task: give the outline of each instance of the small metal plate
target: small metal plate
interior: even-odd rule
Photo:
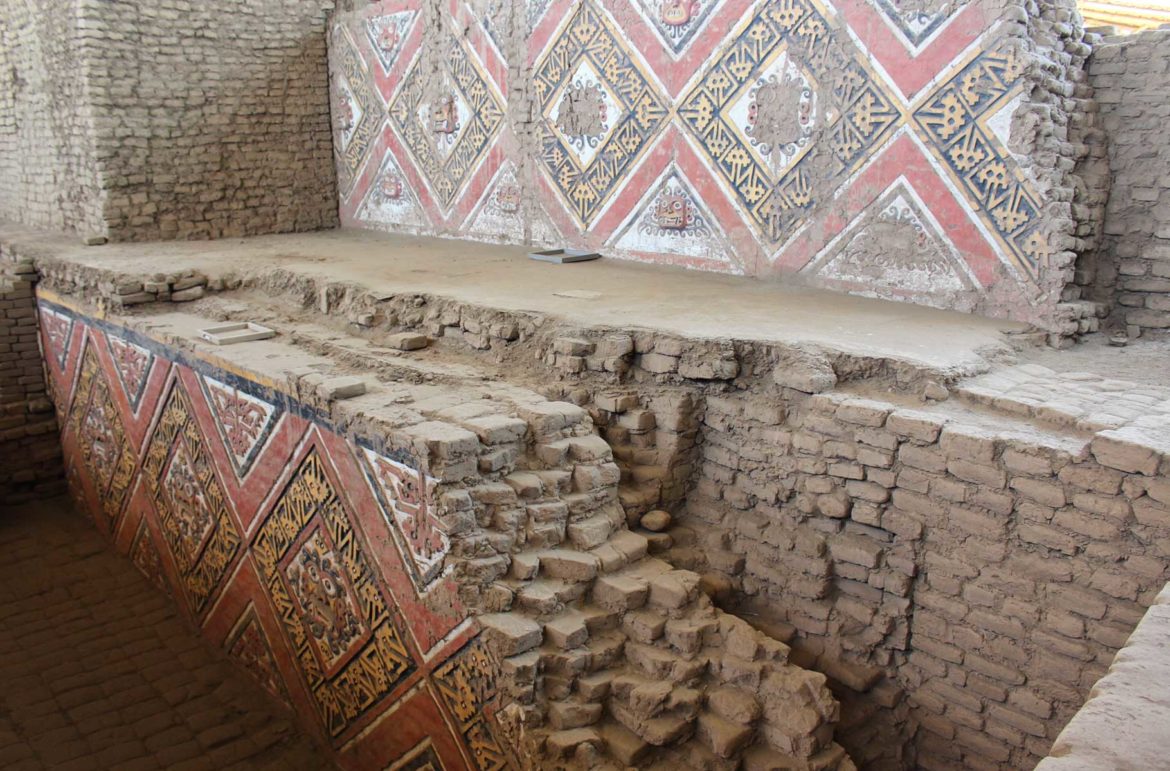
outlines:
[[[582,250],[566,249],[554,249],[529,253],[530,259],[559,264],[565,264],[595,260],[601,258],[601,254]]]
[[[201,338],[216,345],[226,345],[268,339],[277,335],[274,330],[252,322],[241,322],[211,327],[199,330]]]

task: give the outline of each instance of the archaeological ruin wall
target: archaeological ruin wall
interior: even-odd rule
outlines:
[[[330,37],[335,148],[343,224],[369,228],[601,250],[608,255],[762,277],[782,275],[856,293],[1025,320],[1064,336],[1096,327],[1096,311],[1074,283],[1075,250],[1093,238],[1093,226],[1077,227],[1100,206],[1081,184],[1076,165],[1091,151],[1081,134],[1092,106],[1082,68],[1089,51],[1072,4],[972,2],[904,5],[853,0],[838,3],[663,0],[457,4],[386,0],[335,14]]]
[[[42,352],[39,344],[38,323],[34,293],[38,277],[32,258],[21,254],[8,243],[0,246],[0,459],[0,504],[9,505],[60,495],[64,490],[61,451],[54,405],[49,398]]]
[[[34,227],[91,233],[104,231],[101,213],[103,197],[98,179],[98,164],[93,138],[94,127],[80,70],[84,42],[74,0],[3,0],[0,4],[0,218]]]
[[[1114,324],[1136,338],[1144,331],[1170,330],[1170,153],[1167,149],[1165,125],[1170,94],[1166,63],[1170,55],[1170,31],[1162,29],[1106,38],[1095,47],[1088,72],[1108,140],[1108,162],[1113,186],[1105,215],[1095,292],[1101,297],[1114,299]]]
[[[651,555],[651,538],[630,530],[620,497],[621,470],[585,408],[508,383],[485,383],[465,367],[439,368],[403,361],[399,370],[361,344],[343,354],[331,329],[303,323],[289,339],[217,349],[193,341],[212,318],[155,308],[142,317],[96,316],[94,302],[113,304],[102,286],[131,279],[49,266],[38,307],[53,397],[61,412],[68,483],[74,498],[102,532],[184,610],[193,624],[297,715],[345,769],[380,769],[408,764],[448,768],[622,768],[654,758],[690,769],[854,769],[833,733],[840,711],[823,675],[788,662],[789,647],[713,606],[696,575]],[[400,297],[402,319],[442,324],[453,308],[412,297]],[[532,334],[528,323],[497,330],[514,341]],[[409,331],[392,338],[405,351],[426,338]],[[321,296],[349,306],[348,291],[328,289]]]
[[[259,680],[273,683],[349,768],[389,761],[357,736],[381,736],[412,686],[426,681],[444,729],[450,759],[479,751],[450,689],[466,687],[500,719],[487,724],[501,753],[519,747],[514,729],[523,724],[533,756],[586,765],[654,757],[698,768],[767,767],[778,758],[855,763],[872,769],[1016,769],[1040,760],[1168,579],[1170,390],[1023,365],[974,378],[905,361],[738,339],[697,340],[647,330],[570,324],[535,312],[505,311],[412,292],[388,293],[281,269],[203,276],[178,272],[163,294],[150,276],[115,272],[44,256],[41,314],[62,422],[69,478],[79,499],[124,552],[155,546],[162,583],[215,643],[231,648],[250,601],[275,662]],[[315,451],[336,517],[328,538],[362,548],[414,672],[366,707],[337,707],[350,718],[331,718],[315,668],[321,643],[290,632],[289,548],[265,557],[266,537]],[[184,503],[166,492],[174,460],[148,462],[158,443],[176,443],[161,420],[177,404],[192,414],[183,440],[205,459],[202,500],[218,500],[227,538],[226,568],[185,556]],[[210,352],[194,343],[200,326],[244,313],[285,331],[270,347]],[[485,680],[442,681],[454,634],[501,673]],[[124,473],[94,460],[95,432],[102,425],[104,458],[115,447],[136,457]],[[380,488],[378,465],[407,475],[412,487]],[[178,306],[174,288],[197,284],[201,299]],[[341,399],[352,373],[360,373],[368,393]],[[786,685],[807,680],[816,699],[801,702]],[[301,546],[317,525],[282,527]],[[92,302],[116,311],[109,323],[93,318]],[[65,370],[54,361],[63,338],[71,341]],[[387,745],[396,754],[420,749],[409,738]]]
[[[332,3],[315,1],[231,0],[166,4],[80,0],[6,0],[0,7],[0,218],[39,228],[71,231],[90,241],[115,240],[201,239],[311,230],[337,226],[337,211],[329,117],[324,21]]]

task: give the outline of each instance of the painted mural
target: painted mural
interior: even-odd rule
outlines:
[[[498,769],[512,767],[495,722],[494,660],[478,638],[478,628],[459,604],[443,562],[450,545],[433,521],[434,482],[407,456],[338,436],[327,420],[269,384],[185,356],[124,328],[87,317],[45,292],[38,304],[52,392],[65,417],[62,438],[72,493],[81,507],[150,581],[172,596],[212,643],[220,646],[271,695],[291,706],[335,753],[343,768]]]
[[[1045,200],[1010,137],[1026,93],[1024,48],[991,14],[990,3],[959,0],[529,0],[522,4],[449,0],[382,0],[335,18],[332,42],[333,93],[344,125],[336,128],[343,222],[350,226],[528,244],[566,244],[600,249],[613,256],[747,275],[799,274],[810,281],[867,295],[970,310],[992,291],[1026,297],[1041,295],[1052,250],[1041,211]]]

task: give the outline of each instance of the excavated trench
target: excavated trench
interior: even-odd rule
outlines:
[[[420,595],[419,614],[475,614],[493,677],[470,686],[492,718],[493,753],[541,756],[543,766],[674,765],[697,768],[1020,768],[1037,762],[1081,703],[1165,579],[1162,530],[1169,521],[1162,457],[1147,419],[1170,400],[1158,387],[1134,388],[1132,405],[1067,407],[1093,389],[1055,393],[1043,369],[1025,364],[960,382],[977,371],[942,371],[908,361],[741,340],[707,340],[637,329],[569,324],[542,313],[497,310],[428,294],[375,292],[290,271],[263,271],[238,283],[199,277],[212,294],[186,306],[136,305],[99,322],[92,302],[109,305],[116,278],[50,268],[43,283],[42,307],[139,346],[207,378],[285,392],[303,417],[354,446],[358,457],[418,465],[434,503],[443,559],[441,590]],[[245,319],[277,330],[276,340],[217,350],[195,342],[199,327]],[[361,736],[381,736],[380,719],[356,715],[322,738],[357,768]],[[433,652],[461,627],[436,621],[421,636]],[[344,399],[335,379],[358,375],[367,393]],[[306,461],[295,452],[280,462],[294,478]],[[256,550],[254,522],[239,533],[241,548]]]

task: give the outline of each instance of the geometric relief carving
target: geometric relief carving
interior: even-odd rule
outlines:
[[[106,334],[108,347],[123,390],[133,410],[137,411],[155,356],[146,349],[112,334]]]
[[[133,563],[146,578],[157,587],[165,592],[170,593],[170,589],[165,577],[159,551],[151,535],[144,516],[141,521],[130,550],[130,556]]]
[[[513,6],[519,0],[487,0],[481,14],[481,24],[498,51],[504,51],[513,23]],[[552,3],[552,0],[524,0],[524,9],[523,20],[525,38],[531,37],[534,30]]]
[[[503,125],[504,112],[500,101],[474,57],[451,31],[444,29],[442,33],[442,51],[429,51],[424,43],[422,54],[416,59],[389,107],[391,122],[401,137],[441,209],[447,211],[467,182],[480,165],[480,161]]]
[[[728,251],[717,224],[686,177],[675,165],[671,164],[633,210],[611,240],[613,246],[624,251],[683,255],[718,262],[730,263]]]
[[[69,420],[73,433],[78,442],[82,461],[95,483],[97,495],[108,532],[112,533],[116,527],[134,475],[135,457],[96,354],[91,345],[87,342],[82,353],[80,372]]]
[[[376,496],[409,568],[409,572],[418,592],[424,593],[436,579],[442,575],[444,560],[450,548],[449,538],[440,528],[434,516],[432,495],[436,480],[409,466],[378,454],[367,448],[362,449]]]
[[[203,613],[210,598],[225,576],[240,547],[241,539],[230,515],[226,495],[216,475],[202,436],[192,411],[189,397],[177,378],[173,383],[164,408],[149,442],[143,464],[142,473],[158,512],[163,536],[179,570],[179,576],[196,615]]]
[[[926,100],[914,116],[918,126],[927,135],[929,148],[959,185],[982,219],[993,231],[1016,267],[1033,281],[1051,255],[1047,237],[1041,226],[1038,197],[1010,149],[1001,140],[1004,109],[1015,101],[1026,85],[1022,82],[1025,59],[1017,44],[1009,41],[996,49],[982,52],[945,82]]]
[[[496,696],[495,685],[498,666],[482,641],[477,637],[434,672],[433,679],[440,695],[456,721],[477,769],[481,771],[494,771],[509,767],[503,751],[493,735],[484,707]]]
[[[977,286],[964,263],[921,201],[903,180],[899,179],[888,190],[841,231],[804,270],[821,278],[858,285],[850,290],[857,294],[888,299],[904,299],[908,293],[924,303],[939,307],[960,309],[963,293]]]
[[[354,216],[364,223],[373,227],[388,226],[393,230],[403,229],[417,231],[426,228],[428,224],[415,194],[391,152],[387,150],[382,164],[369,188],[365,199]]]
[[[534,71],[535,95],[542,119],[537,128],[541,150],[540,159],[550,181],[582,226],[587,226],[624,181],[659,129],[666,123],[668,108],[605,15],[588,2],[581,4],[558,37],[551,41]]]
[[[267,590],[326,729],[336,738],[391,691],[415,667],[379,590],[373,572],[353,530],[350,517],[326,471],[316,448],[307,454],[258,531],[253,548]]]
[[[254,606],[250,603],[229,634],[225,646],[229,654],[258,682],[275,697],[287,702],[288,698],[284,683],[276,667],[271,646],[260,622]]]
[[[335,148],[338,159],[339,182],[343,194],[348,194],[381,130],[383,115],[380,101],[373,94],[366,66],[349,37],[340,27],[336,27],[330,50],[337,53],[336,88],[333,109]]]
[[[70,316],[50,309],[42,304],[40,308],[40,323],[47,340],[47,347],[63,370],[65,366],[72,337],[74,319]]]
[[[702,27],[719,4],[719,0],[635,0],[641,8],[642,14],[672,56],[678,57],[699,34]]]
[[[201,382],[207,396],[216,428],[238,477],[245,476],[266,442],[281,414],[280,408],[234,386],[208,376],[201,376]]]
[[[477,210],[469,219],[465,231],[480,237],[496,238],[516,242],[524,241],[525,235],[525,226],[533,219],[525,209],[531,208],[539,210],[539,207],[524,207],[523,192],[516,175],[516,166],[510,161],[505,161],[488,187]]]
[[[813,0],[775,0],[764,4],[746,20],[689,93],[679,102],[678,113],[767,244],[776,245],[802,223],[814,206],[831,200],[834,192],[890,132],[902,117],[898,106],[885,95],[858,52]]]
[[[919,52],[949,20],[966,4],[969,0],[871,0],[876,6],[880,16],[909,50]]]
[[[417,12],[409,10],[370,18],[365,20],[365,28],[368,40],[376,55],[384,73],[389,73],[410,30]]]

